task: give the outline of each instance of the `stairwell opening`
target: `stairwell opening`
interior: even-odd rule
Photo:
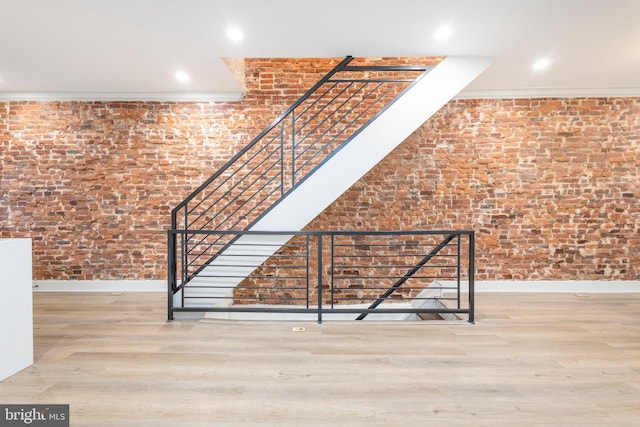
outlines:
[[[229,161],[172,210],[171,225],[168,235],[168,296],[169,320],[177,313],[194,312],[229,313],[283,311],[267,307],[251,307],[246,303],[254,296],[241,294],[250,288],[259,294],[258,300],[261,305],[275,298],[280,302],[294,303],[289,313],[316,313],[318,320],[336,314],[357,314],[358,321],[385,314],[435,312],[433,308],[389,307],[398,296],[424,289],[426,282],[414,289],[409,285],[419,280],[451,279],[457,283],[456,308],[438,308],[439,312],[466,313],[473,322],[473,231],[305,232],[303,228],[488,66],[488,60],[480,58],[447,58],[434,67],[428,64],[405,65],[369,64],[346,57]],[[401,254],[412,261],[406,264],[377,264],[379,258],[355,267],[348,264],[325,266],[324,245],[331,245],[332,251],[341,250],[333,241],[344,236],[399,236],[408,233],[417,236],[438,236],[443,240],[431,244],[431,251]],[[294,244],[307,251],[305,266],[273,263],[286,261],[275,256],[295,237],[307,242]],[[365,269],[383,271],[388,283],[361,285],[358,280],[375,277],[375,273],[360,274]],[[450,250],[457,244],[456,264],[433,264],[433,259],[442,260],[442,253]],[[462,304],[459,284],[464,281],[468,284],[470,297]],[[345,308],[346,303],[367,300],[365,308]],[[372,245],[347,243],[350,250],[357,252]],[[278,287],[272,283],[283,276],[294,283]],[[424,268],[431,268],[444,273],[421,276]],[[463,235],[468,248],[461,251]],[[314,248],[317,261],[309,260]],[[356,260],[362,255],[343,255]],[[399,255],[391,253],[390,259],[396,260]],[[255,285],[264,281],[271,287]],[[335,252],[331,252],[331,261],[335,262]]]

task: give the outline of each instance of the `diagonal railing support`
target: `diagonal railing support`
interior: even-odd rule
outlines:
[[[412,277],[455,238],[458,234],[452,234],[448,236],[439,244],[428,253],[420,262],[404,275],[368,307],[368,310],[373,310],[386,300],[408,280]],[[366,312],[359,315],[355,320],[363,320],[369,313]]]

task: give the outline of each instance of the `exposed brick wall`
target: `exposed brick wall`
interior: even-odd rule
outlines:
[[[10,103],[5,105],[10,139],[1,141],[3,158],[1,216],[3,237],[33,237],[34,279],[144,279],[161,277],[164,254],[162,239],[171,206],[203,179],[216,162],[224,160],[230,150],[219,146],[220,142],[206,138],[204,133],[211,120],[226,121],[226,110],[221,106],[185,104],[128,103]]]
[[[312,223],[308,229],[436,229],[471,228],[477,231],[477,279],[555,280],[640,280],[640,98],[620,99],[550,99],[462,100],[450,102]]]
[[[169,227],[169,210],[186,196],[339,62],[341,58],[321,59],[245,59],[246,96],[241,102],[217,103],[99,102],[0,102],[0,237],[32,237],[34,246],[34,279],[160,279],[166,276],[166,231]],[[397,61],[388,58],[376,59],[381,65]]]
[[[307,228],[386,229],[475,228],[478,232],[478,279],[640,279],[640,204],[640,99],[547,99],[543,100],[479,100],[450,102]],[[170,209],[236,152],[336,63],[337,59],[323,60],[246,60],[247,97],[237,103],[90,102],[0,102],[0,237],[32,237],[34,241],[34,279],[163,279],[166,274],[166,233]]]

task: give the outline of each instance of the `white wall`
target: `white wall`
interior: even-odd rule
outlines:
[[[33,364],[33,319],[32,296],[32,246],[31,239],[0,239],[0,298],[0,381],[28,367]]]

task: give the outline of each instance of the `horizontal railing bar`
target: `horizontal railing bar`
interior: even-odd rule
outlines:
[[[238,285],[234,286],[214,285],[202,285],[190,284],[189,289],[242,289],[259,289],[266,290],[270,288],[252,285]],[[408,299],[415,300],[457,300],[456,298],[448,297],[450,298],[437,296],[431,297],[417,297],[419,296],[404,298],[396,296],[394,297],[387,297],[383,299],[388,300]],[[334,288],[334,292],[338,293],[351,292],[361,290],[379,290],[388,289],[388,287],[368,287],[366,288]],[[407,287],[402,289],[415,291],[418,290],[455,290],[458,288],[452,287],[430,287]],[[300,286],[298,287],[278,287],[278,290],[306,290],[306,286]],[[366,299],[354,297],[352,298],[341,298],[344,299]],[[377,299],[376,297],[366,298],[371,301]],[[223,297],[227,299],[231,297]],[[339,298],[333,298],[336,300]]]
[[[231,254],[224,253],[211,251],[203,251],[202,254],[209,253],[214,253],[219,255],[219,258],[223,259],[226,258],[228,263],[229,261],[236,259],[260,257],[263,257],[269,254],[261,253],[253,253]],[[287,259],[306,259],[306,254],[294,254],[288,255],[278,254],[274,254],[269,256],[269,258],[282,260]],[[230,266],[234,264],[216,264],[216,266]],[[247,264],[235,264],[238,265],[249,265]]]
[[[259,257],[263,257],[266,255],[264,253],[260,254],[227,254],[216,252],[221,259],[226,257],[227,263],[235,259],[250,258]],[[275,268],[275,265],[267,265],[261,264],[257,265],[253,264],[246,264],[216,264],[215,267],[231,267],[236,266],[241,267],[259,267],[259,266]],[[268,258],[275,259],[307,259],[306,255],[300,254],[301,255],[281,256],[273,255]],[[303,266],[302,264],[286,264],[289,265],[294,265]],[[205,253],[210,253],[208,252],[202,252]]]
[[[364,248],[350,247],[343,246],[339,248],[334,247],[336,251],[340,251],[340,253],[336,255],[336,258],[343,258],[348,259],[357,258],[361,258],[365,259],[380,253],[381,250],[394,251],[389,254],[391,256],[398,254],[406,254],[409,256],[417,256],[424,255],[426,251],[430,250],[437,246],[436,244],[426,244],[420,247],[407,247],[404,249],[398,246],[394,247],[380,245],[366,249]],[[450,244],[454,246],[456,245]]]
[[[253,285],[243,285],[239,284],[234,287],[220,287],[220,289],[234,289],[255,290],[269,290],[269,288],[262,287]],[[286,286],[278,287],[278,290],[293,290],[302,291],[306,290],[306,284],[302,284],[297,286]],[[277,296],[273,296],[269,298],[277,298]],[[214,287],[208,289],[218,289]]]
[[[334,297],[333,300],[336,303],[340,303],[345,304],[350,302],[353,303],[357,301],[358,303],[367,304],[377,300],[375,297],[371,298],[367,297],[346,297],[342,298],[338,297]],[[413,299],[410,297],[405,297],[401,295],[391,298],[385,298],[383,302],[392,303],[402,303]]]
[[[220,258],[228,257],[230,259],[260,257],[264,256],[266,252],[252,252],[232,253],[227,253],[213,250],[211,251],[202,251],[202,253],[215,253],[219,254]],[[285,259],[290,258],[295,259],[302,258],[306,258],[307,254],[299,252],[288,253],[280,253],[266,254],[270,257],[281,259]],[[276,248],[276,245],[263,245],[255,245],[265,249],[270,248]],[[301,252],[305,248],[298,248]],[[243,247],[247,248],[250,246],[246,245]],[[216,244],[216,246],[220,247],[220,244]]]
[[[286,244],[282,245],[278,244],[265,242],[266,243],[245,243],[239,242],[234,244],[234,246],[241,247],[272,247],[300,249],[306,248],[305,244]],[[227,245],[220,243],[214,243],[208,246],[217,246],[224,247]],[[190,243],[189,245],[196,245]]]
[[[397,276],[352,276],[334,275],[335,282],[347,280],[354,281],[367,281],[391,279],[399,279],[405,277],[401,275]],[[427,279],[431,280],[444,279],[448,279],[453,280],[458,277],[455,275],[444,275],[422,276],[417,276],[415,275],[411,278],[418,279]],[[384,289],[388,289],[388,286],[384,288]],[[368,287],[365,289],[373,289]],[[404,289],[404,286],[401,288]]]
[[[410,287],[412,286],[404,287],[403,285],[402,289],[415,290],[457,290],[457,286],[434,286],[429,284],[424,286],[418,286]],[[368,287],[364,288],[359,285],[352,287],[341,287],[335,284],[332,288],[335,290],[338,290],[342,292],[347,291],[370,290],[388,289],[388,286],[384,287],[382,286],[372,287]],[[426,299],[430,299],[434,297],[429,297]]]
[[[294,304],[298,301],[305,301],[305,298],[291,298],[283,297],[279,298],[266,296],[260,297],[238,297],[234,300],[241,301],[248,301],[253,299],[258,301],[254,303],[244,304],[237,304],[240,305],[250,305],[255,304],[274,305],[274,303],[290,302]]]
[[[221,258],[226,257],[232,258],[245,257],[263,256],[266,254],[263,252],[255,252],[231,253],[226,253],[213,250],[211,251],[203,251],[200,253],[210,253],[214,252],[218,254]],[[269,256],[282,259],[287,258],[305,258],[306,254],[302,253],[280,254],[275,253]],[[268,245],[254,245],[266,248],[271,248],[278,247],[275,245]],[[217,247],[221,246],[221,244],[216,244]],[[303,250],[305,248],[299,248],[299,250]],[[249,247],[249,245],[245,245],[245,247]]]
[[[358,255],[336,255],[333,259],[342,258],[367,258],[371,259],[390,258],[394,258],[402,255],[395,253],[393,254],[380,254]],[[457,254],[438,254],[433,257],[457,257]],[[424,256],[427,254],[412,254],[408,256],[417,257]]]
[[[323,308],[319,311],[323,313],[333,313],[337,314],[342,313],[352,314],[367,313],[385,313],[389,314],[396,313],[401,314],[436,313],[459,314],[465,314],[469,313],[469,309],[413,308],[384,308],[368,309],[346,308]],[[282,313],[318,313],[319,310],[315,308],[289,308],[259,307],[247,306],[249,307],[234,306],[232,307],[172,307],[173,312],[259,312]],[[193,299],[200,297],[189,297]]]
[[[437,246],[437,243],[431,243],[421,242],[419,243],[413,242],[411,243],[351,243],[347,244],[343,243],[335,243],[333,246],[337,248],[339,247],[352,248],[358,248],[362,246],[378,248],[379,247],[385,247],[394,248],[398,247],[409,248],[424,248],[422,247],[431,248]]]
[[[438,297],[423,297],[413,296],[408,292],[405,294],[393,294],[396,296],[381,298],[379,304],[386,301],[390,302],[425,301],[438,301],[442,299]],[[333,301],[350,301],[357,300],[373,302],[380,300],[374,296],[364,295],[360,296],[352,295],[347,295],[348,290],[343,290],[339,291],[335,290],[334,292]],[[421,288],[413,288],[412,293],[421,290]]]
[[[389,289],[390,285],[385,286],[381,283],[377,286],[366,286],[361,283],[341,284],[334,283],[332,289],[342,291],[340,292],[357,291],[362,291],[385,290]],[[424,283],[420,284],[416,283],[415,286],[406,287],[402,286],[401,290],[407,289],[408,290],[438,290],[441,288],[432,288],[428,283]],[[381,278],[380,280],[371,280],[374,282],[381,282],[385,281]],[[433,280],[437,280],[439,278],[428,278]],[[377,297],[372,296],[371,299],[376,299]],[[447,279],[449,278],[443,277],[439,279]]]
[[[222,289],[220,290],[227,289],[252,289],[250,290],[263,289],[261,290],[269,289],[263,287],[246,285],[228,286],[218,286],[196,285],[190,285],[188,289]],[[289,287],[279,287],[278,290],[306,290],[306,284],[305,286]],[[227,296],[226,298],[232,298]]]
[[[353,244],[335,244],[334,247],[337,251],[345,247],[347,251],[362,251],[366,252],[380,248],[387,248],[391,250],[399,251],[404,253],[410,251],[417,252],[424,249],[430,249],[438,245],[436,243],[426,242],[419,244],[412,243],[410,244],[386,244],[382,243],[368,244],[361,243]],[[351,252],[348,252],[343,255],[351,255]]]
[[[271,275],[227,275],[205,274],[199,274],[198,277],[205,278],[218,278],[223,279],[221,278],[232,279],[271,279],[275,280],[286,279],[306,279],[306,275],[295,275],[297,276],[291,275],[292,276],[281,275],[275,276]]]
[[[395,252],[388,254],[372,253],[368,253],[349,255],[342,255],[336,254],[334,257],[335,260],[341,260],[344,262],[348,262],[348,260],[358,259],[362,259],[364,261],[373,259],[388,258],[410,258],[408,257],[417,258],[426,255],[425,253],[418,253],[404,254],[401,252]],[[457,256],[456,254],[441,254],[438,256],[444,257]]]
[[[340,72],[365,71],[416,71],[423,72],[434,68],[434,66],[421,65],[399,66],[365,66],[351,65],[348,65],[341,67]]]
[[[255,254],[247,256],[247,255],[238,254],[238,255],[225,254],[223,255],[229,259],[239,258],[260,257],[264,257],[264,254]],[[257,265],[253,265],[243,264],[241,265],[236,265],[239,267],[245,267],[243,266],[252,267],[260,267],[260,266],[264,267],[277,268],[274,266],[264,266],[263,264]],[[299,258],[304,259],[307,257],[301,256],[295,256],[290,257],[279,257],[279,259],[290,258]],[[220,266],[224,267],[228,267],[235,266],[230,264],[226,265],[217,265],[216,263],[216,267]],[[208,264],[189,264],[193,266],[206,265],[210,265]],[[222,258],[223,254],[219,254]],[[304,267],[302,264],[300,267]]]
[[[344,83],[410,83],[414,81],[413,79],[332,79],[327,82]]]
[[[345,236],[349,235],[356,236],[369,236],[384,235],[389,236],[394,235],[403,236],[418,235],[466,235],[473,234],[474,230],[439,230],[387,231],[316,231],[294,230],[280,230],[276,231],[268,230],[197,230],[179,229],[168,229],[168,233],[177,234],[221,234],[238,235],[242,234],[251,235],[290,235],[313,236],[321,235],[326,236],[330,235],[339,236]]]
[[[306,298],[298,297],[294,298],[294,297],[289,298],[281,297],[270,297],[266,296],[260,297],[242,297],[238,296],[230,297],[200,296],[189,296],[185,295],[184,298],[187,299],[231,299],[239,301],[254,300],[258,299],[259,300],[285,301],[306,301]],[[226,308],[231,308],[230,306]]]
[[[402,293],[395,293],[390,296],[382,298],[378,298],[374,296],[370,295],[356,295],[353,293],[359,289],[340,289],[334,290],[334,295],[333,299],[336,301],[341,300],[355,300],[372,301],[380,299],[382,303],[382,301],[395,301],[408,300],[413,299],[411,293],[415,293],[415,292],[420,290],[424,290],[426,288],[407,288],[407,290],[412,290],[411,292],[407,291],[403,291]],[[434,299],[433,297],[427,299]]]
[[[307,266],[303,264],[297,265],[274,265],[252,264],[220,264],[216,263],[215,267],[226,268],[252,268],[275,269],[288,269],[299,268],[303,269]]]
[[[370,287],[361,287],[357,286],[351,287],[343,287],[335,286],[331,289],[344,293],[345,292],[361,291],[376,290],[385,289],[389,289],[389,287],[380,286]],[[431,291],[452,290],[458,290],[454,287],[445,287],[443,288],[426,285],[424,286],[407,286],[406,289],[403,285],[402,289],[413,291],[422,291],[427,290]],[[423,297],[426,299],[433,299],[437,297]],[[371,297],[371,299],[375,299],[378,297]]]
[[[351,265],[347,264],[341,265],[336,264],[333,266],[333,270],[348,269],[384,269],[401,268],[412,267],[416,264],[408,263],[406,264],[380,265]],[[421,267],[422,268],[444,268],[457,269],[457,265],[438,265],[429,264]],[[421,257],[420,255],[408,255],[404,258],[415,257]],[[425,254],[423,254],[422,258]]]

